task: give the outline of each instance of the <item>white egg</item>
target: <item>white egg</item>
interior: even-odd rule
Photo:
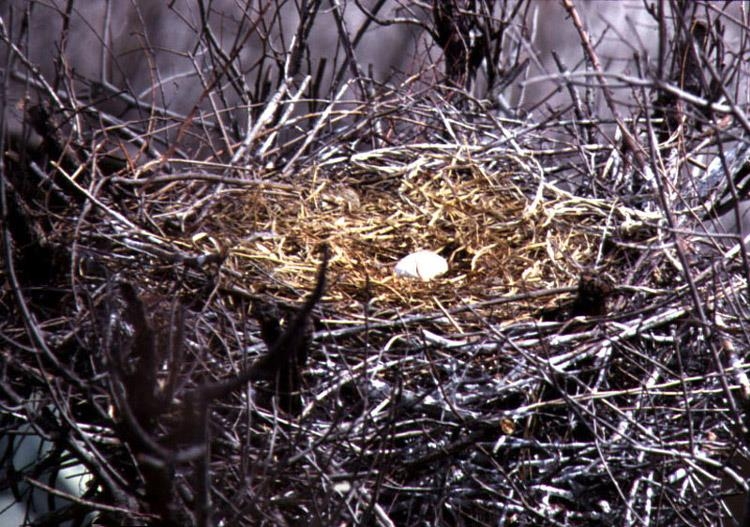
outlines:
[[[395,274],[402,277],[417,278],[426,281],[430,280],[447,272],[448,266],[446,259],[432,251],[422,250],[410,254],[401,259],[395,266]]]

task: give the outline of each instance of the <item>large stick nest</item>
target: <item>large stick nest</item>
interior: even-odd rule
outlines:
[[[76,519],[95,509],[105,524],[137,520],[200,523],[208,508],[225,524],[525,525],[716,524],[725,507],[722,495],[746,488],[730,461],[747,453],[742,433],[747,399],[747,278],[738,247],[697,250],[702,238],[683,171],[662,164],[663,194],[645,203],[612,186],[591,191],[596,182],[558,177],[572,155],[552,139],[567,134],[565,127],[533,133],[518,123],[466,117],[470,133],[457,139],[444,119],[418,120],[436,110],[417,101],[391,100],[391,112],[425,131],[393,138],[389,144],[355,150],[333,143],[302,154],[292,164],[157,157],[107,172],[94,148],[58,142],[60,155],[27,158],[21,147],[8,146],[2,175],[4,206],[3,336],[3,422],[11,431],[25,425],[57,444],[56,456],[83,467],[93,483],[66,513]],[[394,275],[396,261],[420,248],[437,251],[449,260],[449,273],[429,282]],[[626,179],[636,172],[616,144],[591,147],[602,174],[616,163]],[[301,307],[325,272],[325,291],[308,316]],[[289,363],[264,376],[258,364],[287,350]],[[685,168],[700,151],[682,152],[675,164]],[[26,474],[24,481],[44,489],[42,477]],[[653,152],[673,151],[667,141],[653,144]]]

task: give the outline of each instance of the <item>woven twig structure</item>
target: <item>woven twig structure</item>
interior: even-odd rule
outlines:
[[[737,234],[722,234],[716,226],[700,174],[743,134],[741,104],[715,106],[710,134],[690,115],[676,128],[655,112],[629,118],[500,118],[497,109],[447,83],[427,91],[414,79],[363,102],[331,100],[304,118],[273,110],[221,153],[210,142],[223,116],[197,109],[193,116],[151,115],[147,123],[115,122],[105,111],[47,90],[33,73],[40,101],[17,108],[43,141],[38,149],[9,139],[4,145],[0,176],[3,210],[0,418],[5,433],[2,471],[22,502],[39,491],[58,493],[62,506],[38,520],[163,525],[717,525],[727,520],[728,495],[746,492],[747,425],[748,259]],[[418,250],[433,250],[448,260],[449,272],[428,282],[397,276],[393,269],[401,257]],[[13,466],[19,438],[32,433],[53,445],[41,465]],[[52,489],[61,467],[77,466],[86,483],[77,495]],[[282,109],[299,103],[290,79],[269,101]],[[157,140],[164,128],[193,145],[193,156]],[[736,154],[724,171],[740,177],[744,166]],[[114,137],[131,137],[128,151]],[[718,113],[734,120],[720,128]],[[294,135],[303,120],[308,133]]]

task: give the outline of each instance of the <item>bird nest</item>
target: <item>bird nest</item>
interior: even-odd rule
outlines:
[[[309,156],[292,171],[173,159],[105,176],[88,165],[76,173],[51,165],[41,188],[5,174],[12,225],[6,231],[7,268],[1,301],[11,313],[3,323],[6,395],[17,410],[3,415],[7,425],[21,421],[65,437],[56,453],[83,463],[95,483],[76,505],[116,519],[166,517],[194,523],[207,503],[226,524],[364,524],[393,525],[486,523],[524,525],[633,524],[714,524],[724,507],[723,494],[745,485],[727,461],[743,451],[736,429],[746,388],[742,325],[747,306],[736,252],[681,260],[681,243],[675,243],[663,212],[627,205],[615,194],[585,198],[549,179],[542,152],[520,147],[417,142],[355,153]],[[420,248],[439,252],[449,260],[449,273],[428,282],[394,275],[398,259]],[[265,372],[267,356],[280,357],[288,363]]]
[[[544,181],[543,173],[530,155],[511,155],[501,148],[480,150],[450,145],[417,144],[373,151],[306,167],[283,181],[270,173],[224,185],[202,206],[199,223],[169,242],[198,253],[224,252],[222,285],[245,291],[249,296],[265,293],[288,303],[298,302],[302,293],[312,288],[319,260],[318,247],[327,243],[331,251],[325,306],[347,318],[359,319],[366,310],[373,319],[391,319],[415,314],[476,307],[469,319],[490,316],[507,322],[522,318],[556,300],[554,294],[531,301],[499,305],[492,301],[534,291],[575,286],[583,271],[603,271],[611,267],[613,254],[602,255],[606,234],[621,223],[645,217],[642,212],[603,200],[581,199]],[[448,259],[450,271],[438,280],[422,281],[396,276],[393,269],[400,258],[419,249],[437,250]],[[183,205],[154,214],[168,222],[190,208],[195,186],[186,183],[169,202]]]

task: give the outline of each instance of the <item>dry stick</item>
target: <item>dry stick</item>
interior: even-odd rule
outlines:
[[[664,170],[658,170],[659,175],[655,179],[664,215],[675,243],[675,247],[686,283],[685,285],[691,297],[694,308],[704,330],[709,337],[713,331],[704,310],[702,302],[697,289],[697,280],[701,275],[695,277],[691,274],[689,264],[682,241],[678,237],[676,230],[676,221],[670,207],[666,193],[665,185],[662,181]],[[738,425],[742,427],[742,416],[731,393],[724,366],[720,358],[719,352],[713,340],[708,338],[708,346],[715,364],[716,369],[720,373],[719,380],[726,394],[727,400]],[[651,165],[656,168],[663,164],[661,157],[655,146],[657,140],[655,134],[651,117],[647,113],[646,122],[649,138]],[[744,250],[744,246],[740,244],[740,250]]]
[[[318,340],[324,338],[334,338],[357,334],[364,331],[389,329],[397,327],[439,319],[445,316],[441,311],[425,314],[413,315],[383,322],[373,322],[367,319],[363,324],[356,326],[350,326],[333,330],[322,330],[314,333],[313,339]],[[448,313],[452,315],[480,308],[551,296],[556,296],[577,291],[577,285],[568,287],[554,288],[527,292],[464,305],[448,309]],[[251,300],[258,296],[235,285],[222,286],[220,290]]]
[[[583,47],[592,63],[601,86],[602,92],[622,134],[626,144],[635,156],[637,164],[640,169],[645,168],[645,153],[642,147],[627,129],[617,111],[611,91],[602,72],[602,69],[595,51],[591,45],[589,37],[583,26],[582,22],[571,0],[562,0],[563,6],[571,17],[581,39]],[[723,366],[720,360],[715,346],[711,345],[710,348],[717,368],[721,373],[720,380],[736,419],[741,423],[741,418],[729,390]],[[695,287],[695,283],[688,271],[687,264],[684,253],[681,251],[678,242],[678,252],[688,281],[690,293],[692,294],[694,303],[702,322],[707,325],[707,320],[700,304]],[[673,219],[664,202],[665,213],[673,229]],[[664,199],[663,188],[659,179],[657,178],[658,188]],[[652,161],[656,162],[653,158],[654,153],[652,151]]]
[[[274,369],[284,361],[292,359],[287,355],[296,351],[295,341],[304,331],[305,324],[315,306],[322,297],[325,289],[327,267],[330,256],[328,246],[324,245],[322,249],[323,258],[318,271],[315,288],[283,333],[266,355],[257,360],[253,365],[238,375],[230,379],[206,385],[200,389],[202,397],[205,401],[210,401],[227,395],[252,380],[263,378],[269,369]]]
[[[291,355],[299,352],[300,341],[304,336],[305,326],[313,309],[324,293],[326,272],[330,254],[328,246],[322,246],[323,258],[319,268],[315,288],[283,333],[265,355],[244,371],[230,379],[204,385],[196,389],[191,395],[189,405],[194,406],[200,442],[205,446],[203,456],[199,458],[196,470],[196,504],[197,524],[201,527],[212,525],[210,491],[210,454],[209,407],[214,400],[219,399],[244,386],[247,382],[267,377],[269,370],[276,376],[285,363],[290,363],[297,358]]]
[[[294,125],[295,118],[292,118],[292,114],[311,81],[311,76],[306,74],[295,93],[291,95],[285,103],[287,108],[276,121],[274,128],[270,132],[265,140],[256,153],[257,158],[262,160],[266,157],[274,144],[278,142],[278,137],[285,127],[292,129]]]
[[[312,142],[316,139],[318,132],[326,126],[330,122],[329,117],[333,110],[336,102],[343,97],[345,93],[349,88],[349,83],[346,83],[339,91],[335,97],[320,115],[312,129],[307,134],[304,143],[298,149],[292,157],[287,163],[281,174],[282,179],[290,175],[294,168],[294,165],[300,156],[305,152]],[[306,80],[309,80],[309,75]]]
[[[288,90],[288,83],[286,78],[281,86],[277,90],[266,106],[264,110],[252,128],[248,132],[242,142],[240,148],[236,151],[231,160],[231,164],[238,162],[243,156],[258,134],[261,128],[265,126],[271,119],[275,113],[282,99]]]
[[[594,69],[608,107],[612,113],[617,125],[621,132],[626,145],[630,151],[634,154],[637,167],[642,170],[646,167],[646,157],[643,148],[640,144],[627,128],[617,109],[612,92],[603,73],[602,67],[595,50],[591,44],[589,35],[585,29],[578,13],[573,4],[572,0],[562,0],[562,3],[572,20],[581,40],[582,45]]]
[[[8,47],[9,54],[15,57],[31,72],[33,76],[59,108],[64,111],[65,107],[52,86],[50,86],[41,72],[23,53],[10,39],[3,17],[0,17],[0,41],[6,44]],[[78,129],[75,133],[81,133]],[[3,76],[7,79],[7,75]],[[6,68],[5,72],[9,71]]]
[[[691,50],[704,68],[708,71],[711,81],[715,81],[721,91],[721,95],[725,98],[730,109],[731,114],[741,123],[746,133],[750,133],[750,122],[746,114],[736,103],[724,84],[720,75],[707,56],[703,48],[698,46],[696,42],[692,42]],[[746,233],[741,220],[739,206],[740,200],[733,176],[727,170],[725,172],[727,187],[730,193],[731,199],[734,203],[734,218],[740,228],[740,233],[741,237],[745,237]],[[740,253],[746,278],[750,278],[750,258],[744,243],[740,247]],[[713,104],[709,104],[709,108],[713,109]],[[719,144],[720,152],[724,151]],[[684,24],[684,19],[680,21]]]
[[[27,476],[23,479],[31,485],[63,499],[93,510],[124,514],[128,518],[134,519],[136,518],[145,522],[148,519],[156,519],[154,515],[141,513],[131,509],[109,505],[101,502],[97,502],[82,498],[76,496],[59,490],[54,487],[45,484],[29,476]]]
[[[198,111],[200,104],[216,86],[221,78],[232,66],[233,61],[238,57],[242,49],[241,45],[232,50],[232,54],[226,57],[221,69],[216,71],[211,81],[199,96],[192,108],[179,128],[173,143],[161,157],[161,162],[167,162],[174,153],[182,138],[187,132]],[[265,5],[259,13],[257,19],[248,31],[248,35],[256,29],[270,3]],[[200,1],[199,6],[203,7]],[[213,34],[208,32],[209,36]]]
[[[365,75],[356,57],[355,52],[354,45],[349,37],[342,12],[341,4],[339,0],[330,0],[331,9],[338,32],[340,41],[342,44],[346,57],[346,62],[341,68],[335,81],[338,85],[341,81],[347,65],[351,70],[351,73],[357,84],[360,90],[362,99],[367,100],[372,97],[372,93],[365,84],[364,79]]]
[[[238,33],[233,44],[233,51],[230,57],[224,52],[219,38],[217,38],[211,26],[205,4],[205,0],[199,0],[197,3],[199,11],[201,23],[201,28],[207,37],[210,45],[213,46],[213,50],[223,62],[229,68],[225,67],[222,74],[228,69],[232,69],[232,76],[228,79],[234,86],[236,91],[241,94],[246,94],[250,91],[238,66],[234,64],[234,60],[255,31],[258,23],[257,20],[254,25],[249,28],[240,42],[241,35]],[[258,13],[258,21],[262,19],[266,7]],[[247,20],[247,15],[242,18]]]
[[[148,150],[151,157],[156,158],[162,155],[150,143],[146,144],[142,134],[138,133],[129,127],[129,123],[91,106],[76,107],[76,112],[88,114],[107,126],[106,131],[114,131],[127,138],[127,142]],[[145,104],[139,99],[108,83],[98,85],[110,99],[120,99],[124,104],[138,108]],[[7,76],[25,83],[41,91],[45,91],[48,86],[43,78],[31,78],[15,69],[6,69]],[[152,105],[153,111],[161,115],[184,121],[187,117],[179,113]],[[64,91],[49,95],[55,97],[55,101],[64,101],[75,104],[70,94]],[[154,141],[166,142],[155,136]],[[0,33],[0,40],[2,40],[2,33]]]
[[[50,348],[45,339],[46,333],[40,326],[30,308],[17,275],[14,263],[14,242],[7,221],[2,221],[2,246],[5,262],[5,268],[10,286],[23,319],[27,326],[27,330],[31,339],[38,347],[35,352],[40,369],[46,373],[41,357],[46,357],[56,370],[61,373],[73,384],[82,388],[86,387],[84,381],[72,370],[60,361]],[[9,213],[7,202],[7,192],[5,176],[0,172],[0,217],[4,220],[8,217]],[[49,383],[49,377],[45,374],[45,380]]]
[[[0,217],[2,228],[0,232],[5,258],[5,271],[16,297],[17,304],[20,309],[32,342],[36,342],[46,356],[56,367],[61,369],[64,375],[80,388],[86,388],[84,381],[77,377],[74,372],[62,365],[44,340],[45,336],[29,309],[27,302],[21,291],[21,286],[16,275],[13,263],[13,242],[7,220],[9,215],[8,192],[5,173],[5,161],[4,148],[6,137],[5,112],[0,112]],[[70,450],[79,457],[89,469],[99,477],[109,489],[115,499],[122,503],[129,503],[128,497],[122,490],[120,485],[113,480],[102,466],[83,451],[72,437],[68,437],[67,443]],[[5,74],[0,91],[0,108],[5,108],[9,89],[9,76]],[[5,71],[8,72],[12,57],[17,51],[8,46],[4,59]],[[72,428],[73,421],[68,413],[62,409],[60,400],[55,402],[61,414]],[[41,359],[37,349],[32,349],[37,361],[41,366]],[[14,393],[7,387],[3,381],[3,390],[7,393]],[[3,21],[0,17],[0,34],[4,31]],[[47,86],[44,78],[40,76],[40,82]],[[14,402],[19,406],[23,403],[19,400]],[[51,386],[47,380],[51,395]],[[82,434],[83,441],[88,442]]]

